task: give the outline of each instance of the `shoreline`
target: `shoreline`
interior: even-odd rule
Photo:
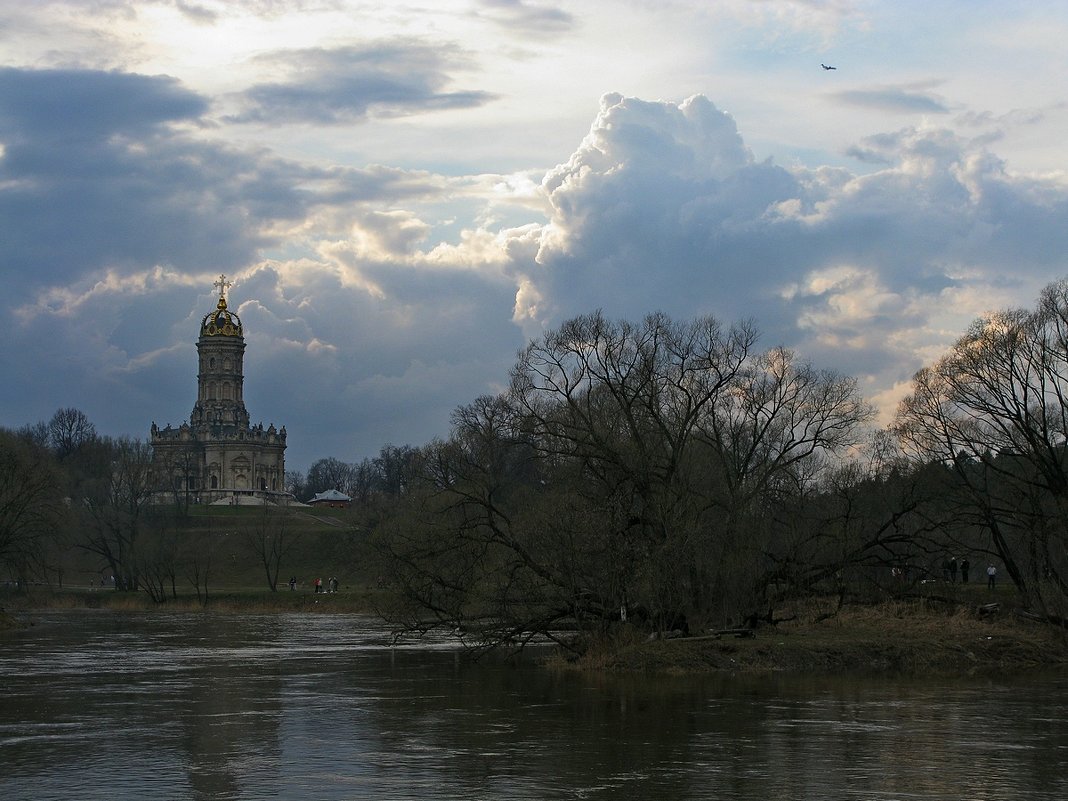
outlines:
[[[358,613],[375,614],[384,606],[386,598],[383,593],[371,590],[342,591],[335,593],[318,593],[281,589],[277,591],[230,589],[212,592],[204,603],[192,594],[182,594],[163,603],[156,603],[144,592],[133,591],[65,589],[61,590],[40,590],[23,595],[9,594],[0,595],[0,611],[14,619],[32,615],[35,611],[91,610],[125,612],[260,614],[299,613]]]
[[[1010,607],[982,618],[975,609],[959,606],[948,609],[922,599],[911,601],[890,601],[872,606],[844,607],[836,616],[821,620],[804,619],[762,628],[745,638],[706,636],[654,640],[618,637],[612,641],[595,644],[585,655],[574,660],[553,659],[555,667],[569,669],[680,674],[736,673],[971,675],[979,673],[1012,674],[1068,665],[1068,630],[1018,617]]]
[[[592,640],[583,655],[575,657],[559,650],[544,661],[548,669],[572,671],[665,674],[739,673],[972,675],[978,673],[1012,674],[1068,665],[1068,630],[1019,616],[1010,603],[1000,603],[996,613],[981,614],[977,606],[946,599],[918,598],[844,607],[831,616],[812,606],[788,622],[762,627],[745,637],[706,635],[660,639],[630,627],[618,627],[608,635]],[[363,589],[333,593],[241,591],[220,591],[210,596],[205,606],[189,595],[157,605],[143,593],[74,590],[33,593],[29,596],[0,595],[0,631],[31,623],[34,611],[89,611],[230,614],[378,614],[389,605],[387,593]]]

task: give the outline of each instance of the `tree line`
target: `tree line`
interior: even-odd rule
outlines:
[[[922,583],[947,580],[943,567],[967,559],[983,577],[989,564],[1007,576],[1024,606],[1042,618],[1063,624],[1068,603],[1068,283],[1047,286],[1035,309],[1002,311],[982,317],[934,364],[919,370],[891,425],[878,430],[853,378],[811,366],[787,348],[760,349],[752,322],[724,325],[711,317],[682,322],[654,313],[638,323],[609,320],[599,313],[578,317],[532,342],[518,355],[506,393],[478,398],[453,412],[451,435],[418,449],[406,490],[375,523],[374,536],[413,628],[448,627],[487,643],[556,636],[577,626],[603,630],[622,621],[660,631],[754,626],[778,620],[800,598],[870,599],[915,592]]]
[[[910,592],[919,582],[943,579],[940,567],[951,556],[1001,567],[1025,606],[1049,620],[1063,621],[1068,603],[1068,282],[1047,286],[1034,309],[1004,310],[979,318],[939,360],[919,371],[891,426],[876,430],[873,411],[850,376],[815,368],[788,348],[761,349],[753,322],[725,324],[709,316],[683,322],[655,313],[638,322],[609,320],[599,313],[578,317],[532,341],[518,356],[506,392],[477,398],[454,411],[449,435],[420,446],[385,446],[376,457],[353,463],[321,458],[305,473],[287,472],[287,488],[300,499],[335,488],[353,497],[352,526],[372,540],[381,561],[377,569],[400,600],[393,613],[409,627],[458,629],[485,643],[557,635],[576,626],[602,629],[622,621],[654,630],[693,630],[774,622],[795,600],[815,596],[847,600]],[[149,454],[143,442],[100,438],[77,410],[61,410],[49,421],[0,436],[0,561],[21,573],[44,568],[51,550],[65,545],[47,535],[56,516],[77,514],[78,543],[155,593],[176,577],[153,567],[153,549],[134,545],[147,525],[157,551],[184,547],[178,528],[162,509],[146,514],[151,491],[135,490]]]
[[[206,602],[214,557],[222,531],[212,531],[210,521],[190,521],[188,495],[174,492],[171,472],[156,462],[150,444],[137,438],[100,436],[84,412],[72,407],[59,409],[50,420],[11,430],[0,429],[0,577],[24,589],[33,582],[62,587],[69,553],[74,549],[90,556],[100,580],[120,591],[145,592],[158,603],[178,596],[178,585],[194,587],[199,600]],[[234,534],[245,552],[263,565],[270,590],[276,590],[281,561],[292,542],[285,517],[265,507],[262,515],[245,518],[225,533]]]

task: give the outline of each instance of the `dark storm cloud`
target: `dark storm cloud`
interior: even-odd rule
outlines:
[[[467,68],[466,57],[459,49],[448,45],[434,46],[412,41],[394,41],[385,43],[330,49],[319,48],[278,52],[258,57],[260,65],[289,72],[288,80],[255,85],[242,93],[243,111],[230,117],[229,121],[266,124],[339,124],[359,121],[371,116],[385,117],[408,116],[437,110],[476,107],[491,102],[496,96],[479,90],[445,91],[453,80],[452,71]]]
[[[79,140],[84,141],[99,140],[114,134],[126,136],[144,136],[160,125],[185,120],[195,120],[207,110],[207,102],[196,94],[183,88],[175,79],[164,76],[146,76],[113,72],[78,70],[29,70],[6,67],[0,69],[0,134],[7,145],[27,139],[56,141]]]
[[[208,106],[205,100],[168,78],[95,71],[0,69],[0,143],[4,148],[0,166],[0,238],[5,242],[0,258],[5,273],[28,285],[72,279],[108,265],[171,263],[194,264],[212,252],[223,264],[245,261],[258,240],[240,225],[241,208],[232,203],[237,188],[217,171],[238,169],[216,149],[190,143],[170,130],[171,123],[195,123]]]
[[[301,219],[319,205],[376,198],[405,197],[436,191],[429,176],[382,168],[366,170],[308,168],[261,152],[248,152],[184,135],[173,123],[198,124],[208,103],[171,79],[109,72],[60,70],[39,71],[0,69],[0,224],[0,267],[10,278],[9,293],[52,282],[72,282],[106,268],[129,270],[167,263],[181,270],[230,269],[255,262],[260,248],[273,242],[272,223]]]
[[[384,443],[419,445],[448,432],[450,410],[507,381],[508,370],[523,340],[510,318],[514,288],[502,281],[490,281],[467,270],[443,269],[427,272],[377,262],[365,268],[384,284],[387,296],[379,299],[343,283],[335,272],[310,265],[298,282],[284,281],[277,269],[265,264],[246,277],[232,296],[254,299],[240,305],[250,347],[246,359],[246,398],[253,418],[289,423],[290,439],[287,461],[304,469],[315,459],[331,455],[350,460],[375,453]],[[186,370],[191,386],[196,381],[194,362]]]

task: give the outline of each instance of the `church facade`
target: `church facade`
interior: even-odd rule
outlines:
[[[198,360],[198,381],[197,398],[188,423],[160,428],[153,422],[150,433],[154,470],[161,495],[169,495],[177,502],[237,504],[271,502],[284,504],[293,498],[284,488],[285,427],[252,425],[243,400],[243,358],[245,350],[244,330],[238,315],[228,308],[226,293],[231,284],[222,275],[215,285],[219,290],[219,298],[215,308],[203,317],[197,342]]]

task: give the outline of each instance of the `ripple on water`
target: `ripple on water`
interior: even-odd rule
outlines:
[[[252,799],[309,797],[319,801],[347,799],[668,799],[886,799],[1009,798],[1020,801],[1068,797],[1068,740],[1056,712],[1068,702],[1068,681],[1056,678],[1031,683],[987,682],[675,678],[570,676],[527,667],[466,666],[453,659],[457,641],[445,636],[394,642],[388,628],[362,616],[56,615],[6,640],[0,655],[0,798],[141,799],[145,798]]]

